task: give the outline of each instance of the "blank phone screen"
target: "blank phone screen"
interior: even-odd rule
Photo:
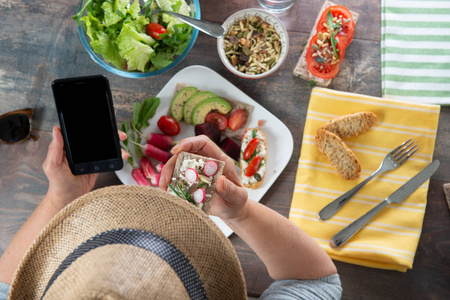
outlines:
[[[64,83],[59,86],[58,93],[62,116],[65,126],[71,155],[75,164],[114,159],[118,157],[116,148],[115,139],[108,100],[108,86],[104,79],[93,79],[85,81],[70,83]]]

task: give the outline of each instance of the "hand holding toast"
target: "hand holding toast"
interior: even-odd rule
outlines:
[[[241,183],[233,161],[215,144],[210,139],[203,135],[199,136],[191,137],[181,140],[171,151],[174,155],[166,164],[161,173],[160,188],[166,191],[171,180],[171,175],[174,169],[178,154],[183,151],[213,158],[223,161],[225,164],[222,175],[218,178],[216,186],[216,193],[211,210],[211,213],[225,220],[238,217],[247,200],[248,196],[247,192]]]

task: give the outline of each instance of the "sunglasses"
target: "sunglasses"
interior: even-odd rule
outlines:
[[[39,137],[31,133],[31,129],[33,110],[31,109],[25,109],[21,110],[18,110],[7,113],[0,116],[0,142],[7,144],[14,144],[22,142],[30,138],[32,138],[35,142]]]

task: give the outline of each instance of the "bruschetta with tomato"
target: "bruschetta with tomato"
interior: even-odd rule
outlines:
[[[245,188],[256,189],[260,187],[264,179],[267,160],[267,143],[266,138],[263,132],[256,128],[249,128],[244,132],[241,143],[240,165],[241,181]]]
[[[350,10],[345,7],[326,1],[319,12],[315,25],[312,30],[310,36],[302,54],[294,70],[294,75],[309,81],[314,81],[317,85],[325,87],[329,85],[334,77],[338,74],[340,66],[344,59],[346,49],[352,41],[356,24],[359,14]]]

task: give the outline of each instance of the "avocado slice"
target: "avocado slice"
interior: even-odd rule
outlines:
[[[198,91],[198,88],[190,86],[189,86],[182,89],[176,94],[172,100],[170,108],[171,114],[174,119],[178,122],[182,120],[183,116],[183,107],[185,102],[194,94]]]
[[[187,124],[191,124],[191,121],[192,111],[196,106],[198,104],[202,101],[209,98],[216,97],[217,97],[217,95],[211,92],[207,91],[202,91],[194,94],[187,100],[186,101],[183,108],[183,116],[184,120]]]
[[[232,110],[232,105],[226,100],[219,97],[215,97],[213,98],[209,98],[203,101],[196,105],[192,112],[191,122],[194,126],[198,124],[202,124],[205,123],[205,119],[207,114],[213,110],[217,110],[221,114],[225,115]]]

